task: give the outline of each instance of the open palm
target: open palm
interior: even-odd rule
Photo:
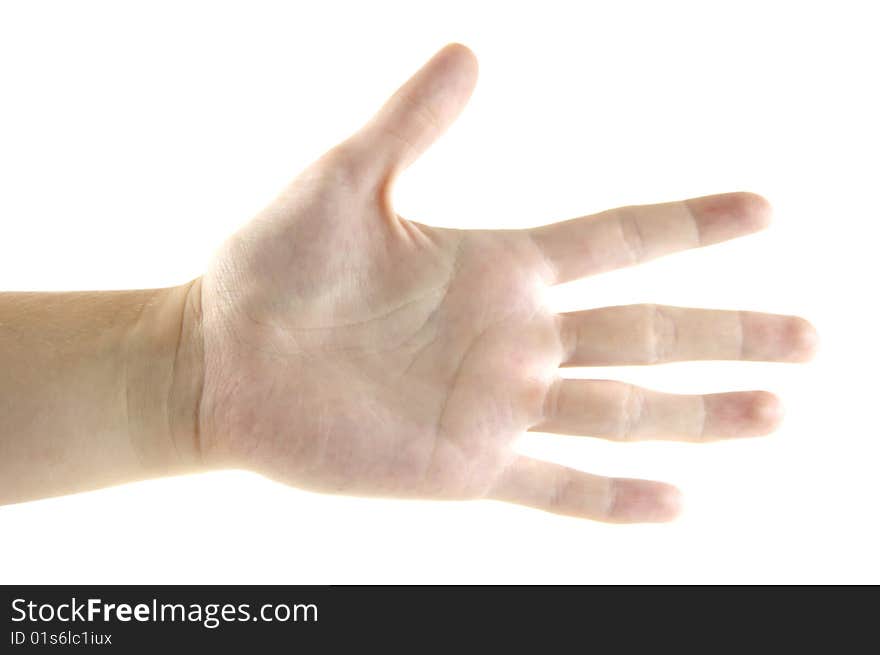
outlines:
[[[659,482],[604,478],[517,455],[511,442],[526,429],[620,439],[666,438],[698,441],[766,433],[778,422],[778,402],[764,391],[679,397],[609,381],[567,380],[559,376],[559,366],[645,364],[684,359],[802,360],[810,357],[814,330],[803,319],[759,314],[649,306],[613,307],[561,315],[548,311],[541,300],[546,286],[751,232],[766,225],[767,203],[754,194],[734,193],[660,205],[624,208],[531,230],[465,231],[434,228],[400,218],[390,206],[390,187],[397,174],[436,139],[461,111],[476,81],[476,62],[466,47],[447,46],[398,91],[367,126],[304,171],[276,201],[224,245],[201,282],[205,375],[200,414],[200,436],[205,457],[217,463],[248,467],[302,488],[339,493],[450,499],[494,498],[567,514],[611,521],[665,520],[676,513],[677,491]]]

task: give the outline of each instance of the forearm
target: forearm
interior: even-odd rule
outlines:
[[[87,490],[128,481],[190,471],[200,467],[198,413],[203,368],[200,327],[200,281],[185,286],[154,290],[58,293],[0,293],[0,504]]]

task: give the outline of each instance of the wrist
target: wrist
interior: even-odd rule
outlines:
[[[201,448],[199,415],[204,374],[204,363],[201,312],[201,278],[184,285],[158,290],[142,307],[129,333],[126,348],[126,414],[128,418],[129,436],[148,473],[161,475],[197,471],[204,468]]]

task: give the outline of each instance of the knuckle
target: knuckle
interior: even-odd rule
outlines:
[[[645,408],[646,398],[644,390],[634,385],[626,385],[626,388],[622,395],[620,428],[618,434],[619,441],[630,441],[635,439],[643,420]]]
[[[637,264],[643,262],[646,257],[646,245],[637,213],[632,208],[621,208],[616,211],[622,241],[625,249],[629,255],[632,264]]]
[[[551,486],[548,501],[548,507],[551,511],[562,512],[570,510],[577,505],[577,501],[582,495],[579,491],[577,480],[573,475],[561,474],[556,477]]]
[[[561,361],[567,361],[576,356],[580,349],[580,331],[574,320],[570,317],[564,315],[560,315],[557,322],[557,331],[559,343],[561,351]]]
[[[652,304],[646,307],[647,321],[647,357],[648,363],[655,364],[669,361],[673,359],[677,344],[677,328],[675,320],[670,314],[668,308],[661,305]]]
[[[364,188],[369,176],[363,164],[364,154],[361,150],[361,147],[355,139],[350,139],[339,144],[325,154],[320,161],[320,181],[336,190],[360,191]]]
[[[544,387],[544,395],[539,418],[538,423],[541,424],[551,421],[560,415],[561,408],[562,384],[562,379],[556,378]]]

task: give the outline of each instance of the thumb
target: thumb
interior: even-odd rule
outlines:
[[[392,96],[371,120],[351,139],[357,150],[370,160],[370,167],[375,168],[380,176],[391,178],[418,158],[454,121],[465,106],[476,84],[478,68],[476,57],[467,47],[459,44],[449,44],[439,51]]]

